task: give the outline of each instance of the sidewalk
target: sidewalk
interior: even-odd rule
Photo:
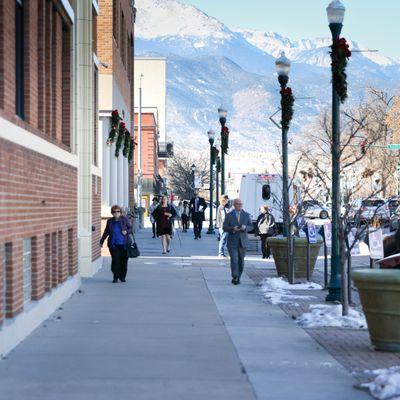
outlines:
[[[253,282],[244,275],[241,286],[231,286],[228,262],[215,258],[217,243],[214,236],[206,235],[199,241],[194,241],[191,233],[176,235],[170,256],[162,256],[159,240],[151,239],[151,233],[147,229],[136,236],[142,255],[141,259],[130,261],[127,283],[112,284],[108,258],[104,267],[95,278],[85,280],[81,292],[77,294],[0,363],[0,399],[17,400],[165,399],[200,400],[239,399],[304,400],[323,399],[348,400],[369,399],[366,394],[353,389],[354,380],[340,364],[277,306],[269,305],[262,301]]]

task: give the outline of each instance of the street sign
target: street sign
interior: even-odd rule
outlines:
[[[388,150],[400,150],[400,144],[388,144],[387,147]]]
[[[308,239],[310,244],[318,243],[317,242],[317,236],[315,224],[309,221],[307,225],[308,227]]]
[[[332,243],[332,227],[331,223],[327,223],[323,225],[325,241],[325,243],[327,247],[331,247]]]
[[[351,248],[351,254],[355,255],[360,254],[360,249],[359,242],[360,241],[356,240],[357,228],[352,228],[349,233],[348,238],[349,245]]]
[[[369,240],[370,258],[373,259],[380,259],[384,257],[383,238],[382,230],[380,229],[371,229],[369,232]]]
[[[194,182],[195,189],[199,189],[203,186],[202,185],[201,177],[197,175],[195,175]]]

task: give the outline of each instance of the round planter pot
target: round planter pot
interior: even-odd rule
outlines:
[[[287,277],[288,271],[287,243],[287,239],[282,237],[272,237],[267,239],[269,245],[270,245],[274,259],[278,275]],[[294,240],[294,258],[295,278],[307,278],[307,239],[295,237]],[[313,244],[310,244],[310,270],[312,276],[320,249],[323,243],[322,239],[319,239],[317,243]]]
[[[352,272],[352,277],[358,289],[362,305],[368,325],[371,341],[375,348],[383,351],[400,352],[400,270],[365,269]]]

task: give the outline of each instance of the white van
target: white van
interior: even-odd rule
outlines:
[[[267,205],[275,219],[278,229],[281,230],[283,222],[282,213],[282,179],[281,175],[275,174],[246,174],[242,175],[240,190],[239,195],[243,203],[244,210],[250,213],[254,223],[256,221],[259,214],[259,209],[261,205]],[[300,198],[300,190],[299,186],[293,183],[289,191],[289,200],[291,205],[297,204]]]

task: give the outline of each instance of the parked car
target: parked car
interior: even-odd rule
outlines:
[[[330,210],[330,216],[332,211],[332,203],[330,202],[328,202],[324,204],[324,208],[325,207]],[[345,215],[346,211],[346,207],[343,205],[341,205],[340,210],[341,216]]]
[[[396,211],[400,205],[400,198],[396,197],[395,197],[388,199],[386,203],[389,208],[390,216],[392,216]]]
[[[322,204],[315,200],[306,200],[301,203],[300,207],[301,207],[303,211],[303,215],[307,218],[317,218],[326,219],[330,217],[331,213],[331,209]]]
[[[382,222],[386,222],[390,221],[390,213],[388,204],[382,199],[378,198],[370,198],[366,199],[358,199],[353,201],[350,206],[349,215],[349,220],[355,223],[365,224],[370,222],[374,219],[377,219]]]

